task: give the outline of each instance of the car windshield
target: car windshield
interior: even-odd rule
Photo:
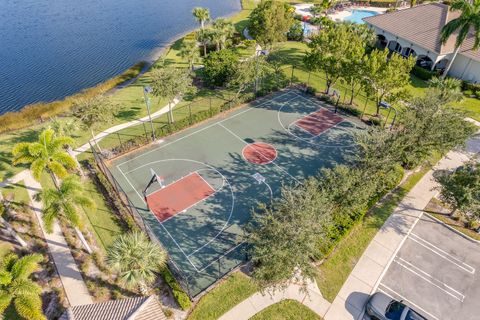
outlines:
[[[413,310],[409,310],[406,316],[405,320],[428,320],[414,311]]]
[[[405,305],[397,301],[392,301],[387,307],[385,316],[390,320],[400,320],[402,315],[402,313],[405,307]]]

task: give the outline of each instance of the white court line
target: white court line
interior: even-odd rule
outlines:
[[[174,242],[179,249],[182,253],[187,259],[189,263],[193,266],[196,271],[198,272],[198,270],[197,268],[185,253],[183,250],[169,232],[164,226],[157,218],[157,220],[161,226],[167,233]],[[117,168],[122,174],[128,183],[130,185],[137,195],[145,205],[147,205],[144,199],[143,198],[133,186],[129,179],[126,177],[122,170],[118,167]],[[154,214],[155,218],[157,217]]]
[[[426,281],[439,288],[458,300],[462,302],[464,301],[465,295],[441,281],[437,279],[428,273],[402,258],[397,258],[396,263],[425,280]],[[445,289],[441,288],[441,286],[444,286],[458,295],[462,299],[459,299]],[[425,277],[427,277],[431,279],[431,280],[426,279]],[[410,266],[408,267],[404,266],[406,265]],[[415,269],[417,271],[415,271],[411,269]],[[423,276],[419,274],[423,274],[425,276]],[[433,283],[435,282],[439,283],[437,284]]]
[[[288,173],[288,172],[278,165],[273,161],[270,163],[276,166],[276,167],[285,173],[301,185],[303,183],[301,182],[293,176]],[[226,127],[219,123],[218,125],[225,129],[226,130],[231,134],[241,141],[245,144],[249,145],[249,144],[236,134],[232,131]],[[260,152],[257,152],[261,155],[266,159],[268,159],[267,157]]]
[[[227,121],[245,113],[254,110],[263,105],[269,103],[274,102],[276,98],[280,98],[293,92],[296,96],[286,101],[288,102],[292,100],[296,99],[297,95],[294,91],[288,91],[272,99],[266,101],[258,105],[252,107],[248,107],[245,111],[239,112],[224,119],[215,122],[205,127],[199,129],[193,132],[182,137],[176,139],[166,144],[163,144],[153,149],[136,156],[121,163],[117,165],[117,167],[121,166],[125,164],[150,153],[158,150],[175,143],[193,135],[210,128],[222,122]]]
[[[424,239],[417,235],[413,233],[409,234],[409,239],[419,244],[429,250],[446,260],[467,272],[473,274],[475,273],[475,268],[463,262],[457,258]]]
[[[387,286],[383,284],[380,285],[392,293],[397,296],[404,301],[408,302],[409,304],[413,306],[417,309],[421,311],[427,315],[431,316],[434,320],[440,320],[440,319],[425,310],[411,301],[406,298],[397,292]],[[382,293],[388,294],[386,291],[379,288],[379,291],[384,292]]]

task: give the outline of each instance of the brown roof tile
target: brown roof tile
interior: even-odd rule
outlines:
[[[416,6],[412,8],[365,18],[364,21],[371,25],[375,26],[386,31],[435,53],[440,54],[448,54],[454,52],[456,35],[451,36],[445,45],[441,45],[440,40],[440,34],[443,27],[447,22],[458,17],[460,12],[450,12],[448,6],[440,3],[433,3]],[[460,53],[476,60],[480,61],[480,51],[472,51],[473,45],[473,37],[471,34],[468,39],[463,44]]]

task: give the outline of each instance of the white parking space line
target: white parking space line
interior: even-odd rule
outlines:
[[[415,242],[429,250],[439,256],[467,272],[473,274],[475,273],[475,268],[467,264],[445,251],[424,239],[412,232],[409,236],[409,239]]]
[[[419,277],[436,287],[447,294],[460,301],[463,302],[465,297],[462,293],[439,280],[423,270],[409,262],[401,258],[396,258],[394,261],[399,265]]]
[[[400,294],[382,283],[381,283],[379,288],[377,289],[380,291],[386,294],[391,296],[392,294],[397,296],[404,301],[405,301],[416,309],[429,316],[434,320],[440,320],[440,319],[425,310]]]

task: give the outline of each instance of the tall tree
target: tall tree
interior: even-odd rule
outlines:
[[[439,187],[441,199],[451,206],[453,209],[452,215],[458,210],[469,218],[480,219],[480,165],[478,162],[472,161],[452,172],[447,172],[435,175],[436,181],[441,185]]]
[[[29,164],[34,178],[39,181],[42,173],[45,171],[50,175],[56,187],[58,188],[58,182],[57,177],[62,178],[68,175],[68,170],[75,169],[77,164],[74,158],[65,150],[66,146],[71,146],[74,142],[73,138],[62,136],[56,136],[54,130],[49,128],[42,131],[39,136],[37,142],[28,143],[24,142],[16,144],[12,149],[12,153],[14,157],[13,162],[14,165],[21,164]]]
[[[115,118],[115,114],[118,110],[118,106],[112,103],[110,99],[102,95],[98,95],[90,98],[81,99],[77,100],[73,105],[73,114],[84,126],[90,130],[93,140],[95,137],[94,130],[103,125],[108,124],[113,122]]]
[[[233,25],[230,21],[227,20],[222,18],[217,18],[213,23],[213,30],[216,35],[217,40],[218,38],[217,50],[225,49],[229,40],[233,35],[235,31],[235,29]]]
[[[254,268],[253,277],[263,288],[272,287],[282,287],[286,285],[292,280],[301,280],[305,285],[305,280],[313,279],[316,274],[316,267],[312,264],[313,258],[317,256],[319,243],[328,241],[327,232],[331,224],[331,206],[324,194],[318,192],[318,181],[312,178],[307,180],[305,184],[296,188],[284,187],[280,198],[271,205],[263,205],[259,211],[255,212],[252,224],[248,227],[249,235],[248,240],[252,246],[251,252]],[[302,279],[295,279],[300,269]]]
[[[189,40],[184,40],[182,43],[179,54],[182,58],[187,60],[190,69],[193,71],[194,67],[194,63],[198,60],[200,56],[199,49],[197,45],[196,41]]]
[[[388,59],[389,51],[382,51],[375,49],[364,59],[365,77],[363,85],[368,95],[373,96],[375,100],[377,108],[376,112],[379,114],[380,102],[385,100],[389,102],[394,102],[398,100],[406,94],[405,86],[410,82],[410,72],[415,63],[415,58],[412,56],[406,59],[398,54],[394,53]]]
[[[143,233],[137,232],[133,232],[128,234],[122,235],[116,239],[112,246],[108,249],[107,262],[109,266],[119,273],[119,280],[128,288],[133,288],[138,287],[142,294],[146,295],[148,286],[154,282],[155,278],[155,273],[160,271],[165,265],[167,257],[166,252],[161,247],[154,243],[149,241]]]
[[[445,44],[452,35],[456,35],[455,48],[452,59],[451,58],[441,78],[445,78],[449,71],[462,45],[468,37],[473,37],[474,41],[473,50],[477,50],[480,46],[480,0],[454,0],[450,7],[450,11],[460,11],[460,15],[456,18],[451,20],[442,28],[440,40],[442,44]]]
[[[233,75],[235,72],[239,62],[239,58],[237,54],[233,51],[229,49],[225,49],[215,52],[211,52],[204,60],[204,79],[207,84],[211,86],[224,86],[227,82]]]
[[[4,314],[8,306],[13,302],[16,310],[19,315],[26,319],[33,320],[47,320],[42,311],[42,301],[40,296],[43,289],[29,278],[35,272],[39,270],[39,264],[43,259],[42,255],[36,254],[27,255],[21,258],[12,253],[4,257],[0,267],[0,314]]]
[[[204,29],[205,27],[205,23],[210,20],[210,13],[208,8],[196,7],[192,10],[192,13],[195,19],[200,23],[201,29]]]
[[[251,36],[259,43],[268,49],[275,43],[287,40],[286,36],[294,21],[294,9],[289,5],[283,2],[271,0],[262,0],[252,12],[251,12],[249,21],[248,30]]]
[[[465,115],[455,109],[444,105],[444,101],[437,95],[435,91],[428,91],[425,97],[415,99],[409,105],[409,107],[402,110],[397,131],[398,140],[403,152],[401,160],[406,167],[412,168],[417,165],[435,150],[443,153],[457,146],[464,144],[467,138],[476,131],[474,125],[464,120]]]
[[[235,100],[239,97],[242,92],[245,92],[248,87],[254,87],[256,80],[258,84],[259,79],[264,76],[268,69],[268,65],[264,56],[262,55],[258,55],[254,58],[248,59],[239,62],[233,74],[229,79],[227,85],[231,89],[236,91]]]
[[[356,26],[356,23],[351,25],[346,25],[347,31],[345,34],[349,45],[345,47],[344,54],[344,59],[341,60],[341,67],[339,71],[341,78],[350,88],[350,104],[352,104],[354,97],[360,86],[364,77],[363,59],[366,53],[367,47],[371,44],[373,32],[369,29],[365,30],[364,28]]]
[[[59,189],[46,189],[41,191],[37,196],[43,203],[44,208],[42,218],[46,229],[49,233],[53,232],[53,224],[56,219],[62,220],[73,226],[78,236],[88,253],[93,253],[80,230],[83,228],[83,224],[79,214],[80,208],[85,208],[89,210],[95,210],[95,203],[85,195],[83,185],[76,176],[70,175],[61,182]]]
[[[332,87],[340,77],[342,70],[342,65],[347,56],[345,54],[350,44],[349,41],[350,37],[348,28],[344,25],[339,25],[334,27],[325,29],[316,36],[312,38],[312,40],[308,45],[310,49],[307,53],[304,59],[305,64],[312,70],[324,71],[326,79],[326,93],[328,93]]]
[[[193,80],[190,74],[189,70],[167,66],[162,68],[156,69],[151,73],[153,94],[154,95],[159,98],[165,98],[168,100],[169,110],[169,122],[174,122],[172,103],[175,98],[179,98],[185,94],[189,94],[194,93],[196,89],[193,85]]]

